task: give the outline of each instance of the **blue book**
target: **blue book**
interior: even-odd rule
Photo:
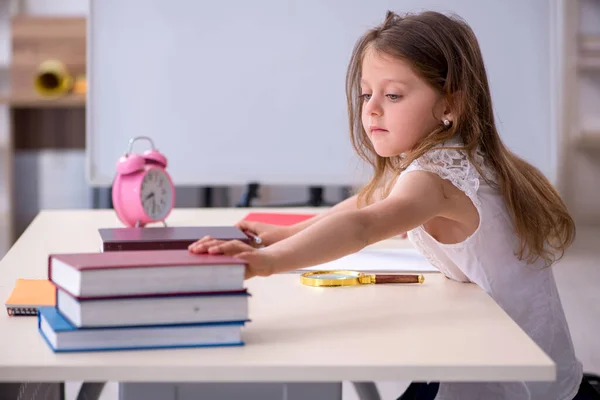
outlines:
[[[40,307],[38,315],[38,328],[42,336],[54,352],[108,351],[121,350],[134,350],[168,348],[202,347],[217,346],[239,346],[244,345],[241,336],[241,329],[246,321],[241,321],[172,325],[134,326],[125,327],[77,328],[61,315],[55,307]]]

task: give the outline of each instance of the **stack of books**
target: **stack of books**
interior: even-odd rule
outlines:
[[[243,345],[242,327],[248,320],[248,292],[244,287],[245,261],[222,255],[194,254],[187,250],[148,250],[61,254],[50,254],[48,258],[48,278],[56,287],[56,306],[40,307],[38,315],[39,331],[53,351],[87,351]]]

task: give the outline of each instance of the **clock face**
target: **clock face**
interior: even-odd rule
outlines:
[[[146,174],[143,179],[140,192],[142,205],[144,210],[149,217],[155,220],[161,220],[165,218],[171,208],[173,200],[171,184],[165,172],[161,169],[151,168]]]

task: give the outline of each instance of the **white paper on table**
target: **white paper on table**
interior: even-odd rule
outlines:
[[[425,257],[415,249],[379,249],[364,249],[336,260],[329,262],[302,269],[303,270],[348,270],[370,272],[376,271],[389,272],[439,272],[439,270],[428,262]]]

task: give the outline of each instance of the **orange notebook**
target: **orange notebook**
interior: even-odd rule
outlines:
[[[5,303],[8,315],[15,316],[29,315],[33,316],[37,315],[38,307],[47,306],[55,306],[56,300],[56,290],[54,285],[48,280],[25,279],[19,278],[16,282],[11,294]]]

